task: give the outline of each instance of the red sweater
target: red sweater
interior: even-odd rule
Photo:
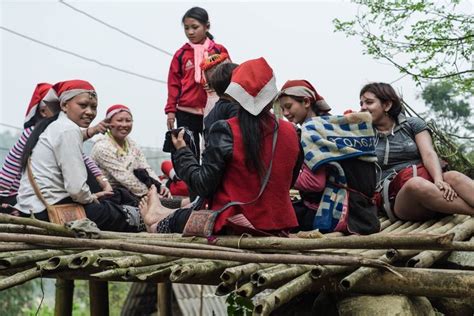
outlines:
[[[218,216],[214,230],[217,234],[226,224],[226,218],[241,212],[257,229],[267,231],[284,230],[292,228],[298,225],[289,194],[293,172],[297,162],[299,151],[298,139],[294,127],[286,121],[279,120],[279,129],[272,169],[268,183],[260,198],[254,204],[230,207]],[[212,197],[211,209],[216,210],[223,206],[230,201],[238,201],[245,202],[253,200],[259,192],[261,184],[258,175],[254,172],[250,172],[245,165],[244,146],[238,118],[228,120],[233,136],[233,148],[232,159],[228,164],[219,189]],[[272,147],[273,127],[270,127],[265,133],[263,145],[263,158],[265,167],[269,165]]]
[[[169,71],[168,80],[168,97],[165,109],[165,113],[173,112],[177,112],[176,106],[202,109],[205,107],[207,99],[207,95],[204,89],[200,83],[196,83],[194,77],[195,70],[194,59],[194,50],[187,42],[175,53],[172,59]],[[222,53],[228,53],[225,47],[212,41],[209,48],[209,54]]]

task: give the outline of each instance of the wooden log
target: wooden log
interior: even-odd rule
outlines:
[[[416,267],[429,267],[435,262],[443,257],[449,253],[449,251],[424,251],[407,261],[407,266]],[[474,233],[474,218],[471,218],[463,223],[451,229],[449,232],[454,235],[454,240],[457,241],[464,240],[470,238]],[[465,248],[460,250],[466,250]],[[465,244],[470,244],[469,242]]]
[[[250,263],[246,264],[233,267],[227,268],[222,274],[220,278],[223,282],[227,284],[232,285],[236,284],[240,280],[246,280],[256,271],[270,267],[273,264],[267,264]]]
[[[67,280],[59,278],[56,280],[55,303],[55,313],[54,311],[55,316],[71,316],[72,314],[73,304],[74,282],[73,280]]]
[[[235,284],[234,286],[231,284],[224,282],[220,282],[215,291],[215,295],[218,296],[223,296],[227,295],[232,292],[235,288]]]
[[[326,255],[315,255],[311,256],[307,255],[273,254],[243,253],[237,253],[189,249],[177,249],[159,246],[139,245],[120,241],[110,240],[96,240],[77,238],[27,235],[4,233],[0,233],[0,240],[7,241],[22,242],[26,241],[32,243],[44,243],[44,242],[66,246],[73,246],[80,245],[88,247],[105,248],[143,253],[173,256],[180,256],[184,258],[195,258],[219,260],[235,261],[247,263],[249,262],[258,263],[277,263],[300,264],[308,264],[312,265],[323,264],[356,265],[361,266],[370,266],[384,268],[388,268],[387,264],[377,260],[372,259],[368,259],[358,256]],[[443,236],[440,238],[445,238],[448,236]]]
[[[94,281],[90,280],[89,283],[89,290],[90,308],[90,312],[91,316],[105,316],[109,315],[109,305],[108,286],[108,282],[100,281]]]
[[[75,255],[71,260],[67,266],[71,269],[82,269],[93,266],[98,267],[96,264],[99,259],[106,256],[109,257],[117,257],[127,255],[130,253],[117,250],[103,249],[98,249],[96,250],[90,250],[81,252]]]

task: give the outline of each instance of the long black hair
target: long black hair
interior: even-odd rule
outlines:
[[[402,110],[401,99],[397,94],[394,89],[390,84],[381,82],[374,82],[366,84],[361,90],[360,93],[360,97],[367,92],[373,93],[381,102],[383,104],[390,102],[392,103],[391,108],[386,112],[398,125],[398,116]]]
[[[240,107],[238,114],[239,124],[244,145],[245,161],[246,167],[257,172],[261,179],[263,178],[267,166],[265,166],[262,157],[262,148],[264,133],[268,130],[268,126],[271,121],[275,123],[275,128],[277,128],[277,122],[274,116],[271,115],[269,111],[271,103],[257,116],[255,116],[246,111],[243,107]]]
[[[191,18],[196,20],[202,24],[208,27],[210,27],[209,17],[207,11],[204,9],[200,7],[193,7],[187,11],[184,15],[182,19],[182,24],[186,18]],[[206,32],[206,36],[210,39],[212,40],[214,39],[213,35],[209,32]]]
[[[21,161],[21,165],[22,171],[26,169],[27,164],[28,160],[32,153],[32,152],[38,141],[40,136],[49,125],[53,122],[57,120],[59,113],[51,117],[42,119],[39,123],[37,123],[32,133],[29,137],[25,145],[22,156]]]

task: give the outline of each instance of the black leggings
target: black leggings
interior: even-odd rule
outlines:
[[[185,126],[186,127],[193,132],[194,139],[197,149],[197,156],[198,162],[200,157],[200,135],[203,131],[203,115],[194,114],[178,110],[176,113],[177,127],[181,127]]]

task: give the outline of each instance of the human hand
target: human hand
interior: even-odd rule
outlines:
[[[97,204],[98,202],[99,204],[99,199],[103,197],[105,197],[112,196],[114,193],[110,191],[102,191],[92,194],[93,198]]]
[[[161,196],[159,197],[168,198],[172,198],[171,192],[169,190],[165,185],[161,185],[159,195]]]
[[[168,130],[170,130],[174,128],[175,120],[176,120],[175,115],[175,113],[169,112],[171,113],[167,113],[167,126]]]
[[[110,124],[105,120],[103,120],[96,125],[89,128],[88,127],[87,134],[88,136],[92,137],[97,134],[100,133],[104,134],[110,127]]]
[[[452,201],[457,197],[457,193],[454,190],[449,183],[445,182],[446,181],[438,180],[440,181],[436,181],[435,184],[440,191],[443,191],[443,198],[447,200],[448,201]]]
[[[172,136],[172,141],[174,146],[177,150],[181,148],[186,147],[186,143],[184,140],[184,136],[185,130],[183,129],[181,129],[178,134],[176,137],[176,135],[172,133],[171,138]]]

